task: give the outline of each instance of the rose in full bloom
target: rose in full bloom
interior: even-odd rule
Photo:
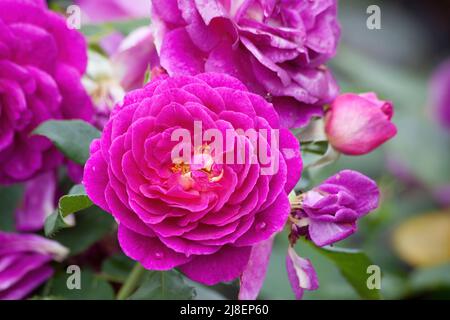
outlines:
[[[53,260],[61,261],[68,255],[68,249],[56,242],[36,235],[28,234],[9,233],[0,231],[0,300],[15,300],[24,298],[35,289],[52,276],[53,270],[49,263]]]
[[[340,28],[337,18],[337,0],[282,0],[226,1],[222,0],[200,1],[152,0],[152,23],[156,47],[159,53],[161,66],[167,70],[169,75],[182,74],[192,75],[203,72],[217,72],[230,74],[238,78],[253,92],[260,94],[273,103],[279,114],[284,127],[297,127],[303,125],[314,115],[322,115],[322,107],[333,100],[338,93],[338,87],[333,77],[323,64],[335,55],[340,33]]]
[[[294,206],[297,210],[294,211],[293,216],[295,223],[292,224],[293,233],[290,235],[295,238],[303,234],[310,239],[318,246],[325,246],[341,240],[353,234],[357,229],[356,223],[358,219],[372,211],[378,207],[380,195],[376,182],[358,172],[350,170],[344,170],[326,180],[318,186],[307,192],[300,195],[298,203]]]
[[[207,284],[232,280],[240,275],[248,262],[253,246],[260,243],[282,229],[291,210],[287,195],[298,181],[302,167],[297,139],[286,129],[280,129],[279,118],[272,105],[258,95],[252,93],[238,80],[228,75],[213,73],[206,73],[195,76],[158,77],[143,88],[128,93],[121,104],[116,106],[100,138],[92,143],[90,157],[85,166],[84,183],[87,193],[94,203],[113,215],[119,224],[118,234],[119,242],[125,254],[152,270],[166,270],[177,267],[191,279]],[[226,140],[223,149],[213,147],[213,142],[204,137],[211,130],[227,136],[232,133],[236,139]],[[257,149],[264,150],[277,161],[276,171],[264,171],[273,164],[254,154]],[[192,135],[194,141],[203,136],[200,144],[173,136],[181,132]],[[186,148],[182,158],[173,157],[173,152],[180,145]],[[242,133],[252,129],[258,134],[257,147],[253,138]],[[245,161],[236,160],[239,153]],[[228,161],[226,156],[230,156],[235,161]]]
[[[430,102],[435,111],[435,117],[438,121],[445,128],[450,129],[450,59],[440,65],[434,73],[432,78],[430,90]]]
[[[329,141],[334,148],[343,154],[352,155],[362,155],[370,152],[382,144],[396,135],[397,131],[396,127],[391,120],[394,112],[392,102],[380,100],[375,93],[371,93],[357,94],[347,93],[340,96],[334,100],[325,116],[325,130]]]
[[[33,0],[2,0],[0,4],[0,184],[6,184],[28,180],[43,172],[56,168],[62,162],[62,156],[52,145],[50,141],[43,137],[30,134],[41,123],[49,119],[76,119],[90,120],[92,113],[91,101],[80,83],[80,78],[86,68],[86,46],[83,36],[78,32],[67,27],[65,18],[48,10],[43,1]]]

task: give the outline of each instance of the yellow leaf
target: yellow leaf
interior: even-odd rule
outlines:
[[[409,219],[398,227],[394,232],[393,239],[394,248],[400,258],[409,264],[416,267],[423,267],[434,266],[440,264],[445,263],[450,261],[450,211],[444,211],[440,212],[433,212]]]

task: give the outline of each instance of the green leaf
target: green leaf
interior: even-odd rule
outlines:
[[[135,262],[126,256],[122,254],[118,254],[110,257],[103,262],[102,267],[102,275],[111,281],[121,283],[125,282],[135,263]]]
[[[370,275],[367,271],[367,268],[373,264],[366,254],[359,250],[330,247],[323,247],[321,248],[314,246],[317,251],[332,261],[336,266],[344,277],[360,296],[361,298],[370,299],[381,299],[380,290],[376,289],[369,289],[367,285],[367,280]]]
[[[100,137],[100,131],[91,125],[81,120],[51,120],[45,122],[35,129],[32,133],[44,136],[51,140],[58,149],[67,157],[77,163],[83,165],[89,157],[89,147],[92,141],[93,140]]]
[[[114,291],[111,285],[107,281],[96,275],[92,270],[81,268],[80,281],[81,289],[68,289],[67,282],[70,277],[75,275],[63,272],[59,272],[52,278],[44,289],[45,293],[43,298],[47,300],[49,296],[53,300],[57,299],[78,300],[110,300],[114,299]]]
[[[96,206],[93,206],[78,213],[76,217],[76,227],[62,230],[52,238],[70,249],[70,255],[73,256],[78,254],[84,251],[96,242],[103,238],[104,236],[113,231],[114,226],[116,225],[114,220],[111,215],[105,212]]]
[[[0,215],[0,230],[5,231],[14,231],[14,213],[18,205],[22,198],[23,192],[22,187],[19,185],[8,187],[0,187],[0,202],[1,206]]]
[[[74,185],[67,195],[64,196],[59,199],[58,209],[54,212],[46,219],[44,229],[46,236],[50,237],[60,230],[66,228],[73,226],[64,219],[71,214],[88,208],[93,205],[92,201],[87,196],[83,185]]]
[[[66,222],[58,210],[56,210],[46,218],[44,226],[44,232],[47,237],[53,237],[58,231],[62,229],[69,228],[70,224]]]
[[[129,299],[134,300],[151,300],[149,299],[158,300],[189,300],[194,298],[196,294],[194,288],[191,287],[185,284],[183,277],[178,272],[171,270],[172,271],[159,272],[155,271],[147,273],[142,284],[138,289]]]
[[[89,199],[87,195],[83,185],[75,185],[69,192],[69,194],[64,196],[60,198],[59,203],[59,210],[64,218],[70,214],[89,208],[93,205],[92,201]]]

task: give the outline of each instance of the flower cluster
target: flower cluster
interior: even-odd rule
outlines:
[[[98,43],[101,52],[88,51],[82,33],[68,28],[63,17],[53,12],[40,0],[1,0],[0,5],[0,185],[24,182],[25,197],[16,211],[16,230],[29,232],[42,229],[46,216],[54,210],[58,167],[63,163],[63,156],[46,137],[31,134],[36,127],[49,119],[80,119],[96,126],[103,133],[90,144],[90,156],[84,168],[69,161],[66,174],[74,181],[81,182],[93,203],[114,217],[118,225],[118,241],[125,254],[149,270],[166,270],[177,268],[192,280],[209,285],[240,279],[239,299],[256,299],[263,283],[275,237],[286,225],[291,229],[285,267],[296,298],[301,299],[304,290],[317,290],[319,282],[311,261],[298,255],[293,247],[301,236],[319,247],[332,244],[356,233],[358,220],[378,207],[380,195],[376,182],[356,171],[344,170],[305,191],[296,187],[303,170],[300,143],[302,132],[296,137],[289,129],[307,130],[313,124],[321,124],[307,142],[325,141],[330,151],[353,156],[367,154],[396,135],[397,130],[392,121],[393,103],[378,98],[375,93],[339,94],[338,84],[325,64],[335,55],[340,37],[340,27],[337,17],[337,0],[209,0],[144,0],[134,3],[117,0],[109,2],[76,0],[93,23],[151,15],[151,25],[137,29],[127,35],[113,33]],[[52,276],[51,260],[62,261],[68,250],[56,242],[31,234],[0,232],[0,299],[22,299]],[[440,87],[437,104],[443,113],[448,96]],[[90,63],[83,81],[88,59]],[[148,74],[151,81],[143,83]],[[447,73],[438,75],[441,80]]]

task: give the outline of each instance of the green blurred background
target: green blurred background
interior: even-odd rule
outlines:
[[[450,58],[450,1],[385,1],[341,0],[339,8],[342,27],[342,40],[337,56],[330,64],[344,92],[376,91],[382,98],[392,100],[395,106],[394,121],[398,128],[398,136],[368,155],[360,157],[341,156],[337,162],[327,167],[311,172],[311,185],[318,183],[330,175],[345,168],[358,170],[377,180],[382,190],[383,198],[381,208],[359,221],[359,232],[336,246],[363,249],[376,265],[380,266],[383,278],[381,292],[385,299],[418,299],[437,298],[450,299],[450,211],[448,207],[450,200],[450,191],[445,192],[445,187],[450,185],[450,133],[439,126],[433,118],[433,107],[429,105],[428,86],[433,70],[444,60]],[[319,291],[305,293],[305,299],[358,299],[357,295],[340,274],[333,264],[308,246],[300,244],[296,252],[311,259],[317,271],[320,283]],[[279,236],[263,291],[263,298],[293,299],[284,267],[284,259],[287,243]],[[369,30],[366,26],[367,15],[366,10],[369,5],[378,5],[381,10],[381,30]],[[445,194],[437,197],[438,192]]]

